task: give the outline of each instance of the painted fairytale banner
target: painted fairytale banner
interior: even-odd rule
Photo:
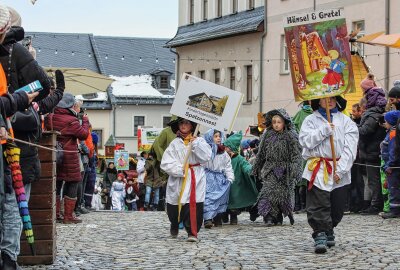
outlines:
[[[231,131],[243,99],[243,94],[239,92],[210,82],[185,73],[184,73],[181,79],[175,99],[171,109],[170,113],[177,116],[182,117],[204,126],[222,131]]]
[[[122,150],[115,150],[114,153],[114,163],[117,170],[129,170],[129,155],[128,151]]]
[[[141,151],[150,151],[151,147],[154,142],[156,137],[160,134],[163,129],[164,128],[148,127],[143,127],[139,126],[138,129],[137,133],[138,139],[138,150]]]
[[[354,92],[355,88],[348,34],[343,9],[332,9],[330,10],[320,11],[291,15],[284,17],[284,21],[285,39],[287,46],[295,98],[296,101],[310,100],[342,94]]]

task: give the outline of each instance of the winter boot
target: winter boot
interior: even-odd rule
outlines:
[[[400,213],[397,213],[390,211],[386,213],[384,213],[380,216],[384,219],[399,218],[400,218]]]
[[[268,215],[263,217],[264,222],[268,228],[269,227],[274,226],[273,218],[269,213]]]
[[[147,202],[144,207],[144,211],[151,211],[151,210],[150,206]]]
[[[315,245],[314,243],[315,253],[320,254],[325,253],[327,250],[327,237],[325,232],[320,232],[314,237]]]
[[[62,222],[64,218],[63,217],[61,213],[61,196],[56,196],[56,221],[58,222]]]
[[[217,214],[214,218],[214,226],[217,227],[221,227],[222,225],[222,221],[221,214]]]
[[[230,225],[236,225],[238,224],[238,220],[237,215],[236,213],[230,213]]]
[[[225,213],[222,213],[222,222],[224,223],[228,223],[229,221],[229,214],[227,212],[223,212]]]
[[[23,268],[20,268],[17,262],[12,260],[7,254],[2,252],[1,255],[2,261],[2,265],[1,269],[4,270],[20,270]]]
[[[250,220],[254,222],[260,215],[258,213],[258,209],[257,205],[256,206],[252,206],[254,207],[250,208],[249,212],[250,214]]]
[[[65,196],[64,197],[64,218],[63,223],[66,224],[74,223],[74,224],[83,222],[79,219],[74,215],[74,209],[76,202],[77,199],[76,198],[72,198]]]
[[[335,236],[333,230],[332,230],[330,231],[329,231],[326,233],[327,237],[327,245],[329,248],[335,246],[336,244],[335,240]]]
[[[211,229],[213,226],[212,220],[211,219],[209,220],[205,220],[204,223],[204,227],[207,229]]]

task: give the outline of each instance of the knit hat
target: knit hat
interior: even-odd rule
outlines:
[[[17,11],[14,8],[10,7],[6,7],[9,9],[11,20],[11,26],[17,26],[21,27],[22,23],[21,17]]]
[[[72,108],[75,103],[75,99],[73,95],[69,93],[64,93],[62,98],[57,105],[57,107],[64,108]]]
[[[9,10],[6,6],[2,5],[0,5],[0,34],[2,34],[8,31],[8,30],[11,26],[11,18]]]
[[[228,137],[224,143],[224,145],[232,150],[233,152],[238,153],[239,153],[240,144],[242,139],[242,131],[238,131],[240,132],[234,134]]]
[[[250,145],[251,140],[249,139],[242,141],[240,145],[242,149],[247,149],[251,146]]]
[[[125,179],[125,175],[123,173],[119,173],[117,176],[117,178],[121,177],[123,181]]]
[[[400,98],[400,80],[399,82],[399,86],[395,86],[392,88],[391,89],[388,94],[388,97],[391,98]]]
[[[366,78],[363,80],[362,81],[360,85],[363,90],[364,91],[365,91],[373,87],[376,87],[376,84],[374,80],[374,75],[372,74],[368,74]]]
[[[384,120],[392,126],[394,126],[396,125],[398,120],[400,116],[400,111],[394,110],[395,111],[390,111],[384,114]]]

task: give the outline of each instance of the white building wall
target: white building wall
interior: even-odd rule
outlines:
[[[134,136],[134,116],[145,116],[145,125],[147,126],[162,127],[163,121],[163,116],[170,116],[169,112],[171,107],[170,105],[117,105],[115,113],[116,120],[115,125],[115,137],[119,143],[125,143],[125,149],[131,153],[138,153],[137,142],[137,137]]]
[[[111,134],[112,132],[111,121],[112,123],[112,111],[110,110],[86,110],[85,112],[87,113],[93,130],[102,130],[102,135],[101,142],[102,140],[102,145],[98,145],[98,151],[100,155],[104,155],[105,150],[104,145],[107,140]]]

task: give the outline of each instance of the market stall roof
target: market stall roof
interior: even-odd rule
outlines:
[[[364,43],[372,45],[386,46],[387,47],[396,48],[400,49],[400,34],[386,34],[388,35],[382,34],[385,32],[379,32],[373,34],[367,35],[356,40],[356,42]]]

